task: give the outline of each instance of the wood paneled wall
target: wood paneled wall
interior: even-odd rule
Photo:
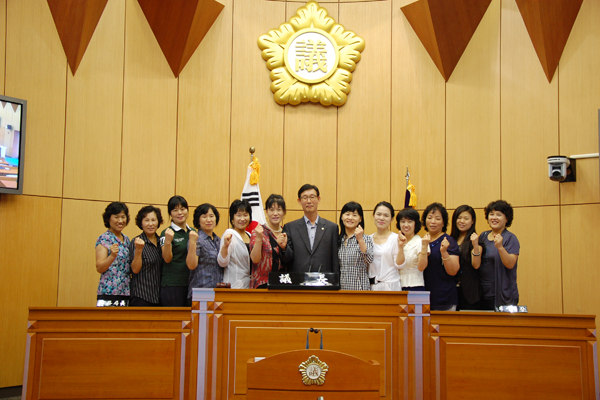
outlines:
[[[295,192],[306,181],[320,186],[322,217],[337,221],[342,204],[354,199],[364,205],[367,232],[373,232],[372,207],[382,199],[403,206],[406,166],[417,189],[420,210],[433,201],[441,201],[451,210],[466,202],[478,210],[478,230],[487,228],[482,209],[490,201],[502,197],[515,206],[514,232],[520,240],[519,281],[521,300],[532,312],[600,314],[597,284],[600,280],[595,255],[578,236],[600,225],[600,193],[597,158],[577,161],[577,182],[558,184],[547,179],[547,155],[568,155],[598,152],[597,111],[600,107],[600,0],[584,0],[553,81],[548,84],[514,0],[493,0],[449,81],[445,82],[399,8],[415,0],[321,1],[335,20],[365,39],[366,47],[354,73],[347,104],[339,108],[308,104],[281,107],[273,101],[268,71],[257,47],[257,37],[286,21],[304,3],[279,0],[221,0],[225,8],[177,80],[171,72],[136,0],[109,1],[75,77],[71,74],[46,0],[0,0],[0,81],[5,95],[28,99],[25,195],[0,197],[0,321],[0,363],[0,387],[21,385],[27,306],[93,306],[98,278],[94,268],[94,241],[104,231],[101,214],[108,201],[121,200],[129,203],[132,219],[143,204],[159,204],[166,215],[166,201],[176,193],[186,197],[192,209],[202,202],[214,203],[222,214],[218,234],[227,229],[227,205],[241,194],[250,146],[255,146],[262,165],[261,187],[264,200],[271,193],[282,193],[288,201],[288,221],[301,215]],[[132,220],[125,233],[133,237],[139,231]]]

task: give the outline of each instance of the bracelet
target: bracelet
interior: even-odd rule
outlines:
[[[477,254],[473,253],[475,252],[473,251],[470,253],[474,256],[476,256],[476,257],[481,255],[481,252],[480,252]]]
[[[450,256],[447,256],[449,257],[444,259],[442,256],[442,261],[446,261],[450,259]]]
[[[419,255],[427,255],[427,252],[419,252]]]

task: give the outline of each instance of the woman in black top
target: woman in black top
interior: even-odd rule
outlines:
[[[457,275],[458,302],[458,310],[468,309],[469,310],[477,310],[481,309],[480,301],[482,293],[478,270],[480,266],[482,257],[482,250],[478,243],[478,235],[475,231],[476,219],[476,214],[474,209],[467,205],[461,205],[453,212],[451,235],[456,241],[459,246],[460,256],[460,269]]]

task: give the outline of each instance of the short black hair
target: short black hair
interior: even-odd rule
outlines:
[[[136,224],[139,228],[143,230],[142,226],[142,222],[145,217],[150,213],[154,212],[157,216],[158,224],[157,229],[163,222],[163,220],[160,208],[155,207],[151,205],[147,205],[149,206],[142,207],[139,211],[136,217]]]
[[[199,230],[201,229],[199,221],[201,216],[207,214],[211,209],[216,217],[216,222],[215,226],[217,226],[220,220],[220,215],[217,209],[213,204],[205,203],[200,205],[194,210],[193,219],[193,226]]]
[[[448,214],[446,208],[442,204],[438,202],[434,202],[426,207],[422,215],[422,223],[426,231],[428,231],[426,221],[428,214],[435,211],[440,211],[443,219],[443,223],[442,232],[446,233],[448,222]]]
[[[415,235],[420,231],[421,227],[421,223],[419,213],[415,209],[411,208],[406,208],[400,211],[399,211],[396,217],[397,222],[396,226],[398,230],[401,230],[400,222],[403,218],[414,221],[415,223],[414,233]]]
[[[352,201],[345,204],[340,212],[340,216],[339,221],[340,231],[338,240],[338,244],[341,245],[342,239],[345,235],[345,227],[343,223],[342,216],[347,212],[357,212],[361,218],[359,225],[364,229],[364,218],[362,206],[356,202]]]
[[[284,198],[280,195],[276,194],[271,194],[266,201],[265,205],[265,209],[270,209],[273,205],[277,205],[281,207],[284,212],[286,212],[286,206]]]
[[[395,211],[393,207],[390,203],[385,201],[380,201],[382,202],[377,203],[373,211],[373,215],[375,215],[375,213],[378,207],[383,206],[389,209],[392,218],[394,217],[395,213]]]
[[[128,208],[126,204],[122,202],[112,202],[108,204],[103,214],[102,215],[105,227],[110,229],[110,218],[112,215],[116,215],[120,213],[120,212],[124,212],[127,218],[126,226],[130,221],[130,217]]]
[[[301,194],[306,191],[315,189],[314,190],[316,191],[318,197],[320,197],[320,193],[318,187],[314,185],[310,184],[305,184],[299,189],[298,194],[298,198],[301,198]]]
[[[244,212],[244,211],[248,213],[250,218],[250,223],[252,220],[252,208],[250,204],[246,199],[242,200],[236,199],[231,204],[229,211],[230,224],[233,226],[233,221],[234,215],[240,211]]]
[[[169,216],[173,210],[177,207],[180,206],[184,208],[189,210],[188,204],[185,198],[181,196],[175,195],[170,198],[167,205]]]
[[[503,213],[507,219],[506,228],[510,227],[512,223],[514,215],[512,206],[507,202],[503,200],[497,200],[489,203],[484,209],[485,217],[488,221],[488,216],[491,211],[498,211]]]

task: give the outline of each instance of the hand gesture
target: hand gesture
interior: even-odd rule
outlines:
[[[422,241],[422,247],[426,248],[429,245],[430,241],[430,237],[429,233],[427,233],[423,236]]]
[[[228,248],[229,248],[230,245],[232,240],[232,234],[228,234],[223,238],[224,246]]]
[[[165,232],[165,244],[171,244],[174,237],[174,232],[171,228],[167,228]]]
[[[470,239],[474,248],[477,248],[478,244],[478,240],[479,236],[477,233],[473,232],[471,236],[470,235]]]
[[[403,249],[407,242],[407,238],[405,236],[401,231],[398,236],[398,247],[401,249]]]
[[[498,249],[502,248],[503,239],[501,235],[502,234],[496,234],[494,237],[494,244],[497,249]]]
[[[277,235],[276,240],[279,246],[282,250],[285,250],[287,245],[287,234],[285,233],[281,233]]]
[[[117,256],[119,251],[119,247],[117,243],[115,243],[111,245],[109,249],[112,255],[113,253],[115,257]]]
[[[264,230],[263,226],[259,224],[259,226],[258,224],[254,230],[254,231],[256,234],[256,239],[257,241],[261,241],[263,240],[263,236]]]
[[[363,238],[363,233],[364,233],[363,229],[359,224],[356,228],[354,233],[357,240],[362,240]]]
[[[449,242],[447,239],[447,237],[444,237],[443,241],[441,243],[440,247],[440,251],[446,251],[449,246],[450,243]]]
[[[189,233],[189,241],[190,241],[195,244],[198,238],[198,233],[195,231],[191,230]]]
[[[135,249],[137,252],[142,251],[145,245],[145,241],[138,237],[134,239]]]

